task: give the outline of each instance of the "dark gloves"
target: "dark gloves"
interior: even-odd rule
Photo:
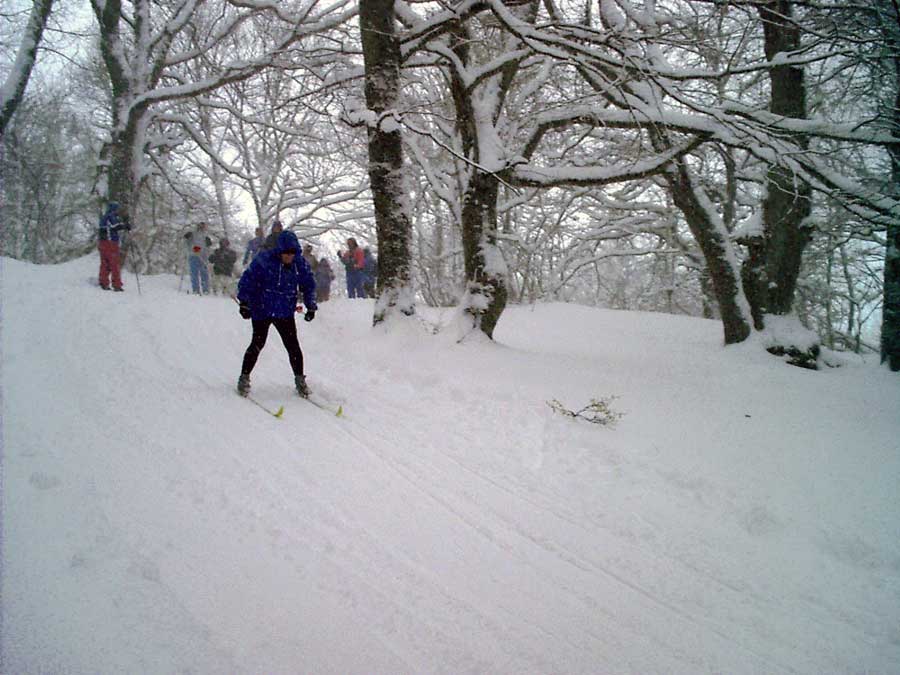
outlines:
[[[244,303],[240,303],[239,312],[240,316],[244,319],[251,319],[251,310],[249,306]]]
[[[307,323],[311,321],[315,318],[316,310],[310,309],[308,309],[305,314],[304,319]]]

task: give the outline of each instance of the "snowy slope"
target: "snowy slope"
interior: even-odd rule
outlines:
[[[718,323],[671,316],[605,311],[561,304],[508,309],[492,344],[429,334],[423,322],[390,333],[370,329],[371,302],[333,300],[300,329],[311,387],[347,411],[340,420],[296,398],[284,351],[274,330],[253,376],[254,394],[267,405],[286,405],[285,418],[277,421],[232,392],[250,330],[229,299],[187,297],[172,276],[144,278],[140,296],[130,275],[126,294],[105,293],[90,285],[97,261],[90,258],[47,268],[2,260],[2,673],[777,673],[900,673],[900,379],[861,361],[819,374],[788,367],[751,345],[722,349]],[[612,430],[563,418],[545,404],[554,397],[573,408],[609,394],[624,417]],[[449,318],[422,312],[432,324]]]

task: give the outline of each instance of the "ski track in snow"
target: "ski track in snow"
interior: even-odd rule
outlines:
[[[559,626],[560,616],[548,617],[550,625],[541,629],[553,639],[569,644],[576,649],[590,648],[590,641],[609,642],[598,634],[590,631],[592,613],[602,611],[604,597],[626,589],[623,604],[644,606],[627,611],[642,616],[647,611],[667,611],[673,620],[682,620],[716,634],[735,649],[745,649],[723,632],[684,612],[669,602],[622,575],[616,573],[571,550],[545,534],[535,535],[524,523],[544,513],[586,532],[573,516],[562,514],[555,504],[564,505],[565,501],[537,503],[534,498],[468,467],[436,447],[416,428],[401,428],[395,431],[402,437],[416,440],[417,453],[400,452],[393,458],[381,457],[397,468],[408,481],[502,551],[504,555],[528,568],[517,573],[518,579],[529,572],[534,573],[536,587],[551,580],[554,592],[564,591],[568,598],[567,614],[580,608],[585,614],[562,632],[551,628]],[[651,640],[641,633],[647,629],[637,621],[628,643],[657,642],[641,649],[662,647],[678,653],[682,647],[663,638]],[[589,577],[586,585],[573,585],[564,576],[554,579],[554,571],[560,563],[572,568],[582,577]],[[461,471],[472,476],[477,483],[467,483],[464,491],[448,494],[447,485],[453,485],[452,476]],[[585,596],[585,588],[599,585],[597,576],[606,577],[607,585],[597,597]],[[488,502],[499,493],[509,498],[505,514]],[[383,431],[380,435],[381,452],[386,453],[395,445]],[[434,475],[442,460],[451,461],[453,469],[440,476]],[[621,626],[627,617],[610,613],[608,618]],[[581,644],[576,644],[571,635],[580,632],[588,633]],[[487,495],[480,498],[478,487],[477,482],[487,483]],[[535,559],[546,554],[552,563],[544,567]],[[760,666],[782,668],[760,657]],[[704,575],[698,580],[705,588],[711,580]],[[601,560],[602,552],[590,551]],[[529,548],[539,549],[536,556]],[[632,591],[635,597],[628,597],[628,591]],[[753,659],[759,657],[748,650]],[[547,667],[534,664],[539,670]],[[382,410],[382,416],[391,411]],[[436,428],[448,428],[438,424]],[[519,514],[518,519],[510,514]]]
[[[788,368],[748,348],[723,350],[713,322],[556,306],[509,309],[498,331],[498,344],[464,344],[406,329],[387,334],[370,328],[371,302],[338,300],[325,304],[312,324],[299,323],[311,388],[331,406],[344,405],[343,419],[296,398],[283,346],[273,330],[253,376],[253,396],[268,407],[286,406],[278,421],[233,393],[249,330],[230,299],[185,296],[170,275],[142,280],[143,293],[108,294],[83,283],[96,261],[88,258],[46,269],[3,260],[3,610],[2,672],[332,672],[803,673],[900,671],[900,506],[896,504],[900,386],[883,371],[859,366],[814,375]],[[544,402],[554,397],[577,403],[612,393],[625,416],[614,430],[554,416]]]

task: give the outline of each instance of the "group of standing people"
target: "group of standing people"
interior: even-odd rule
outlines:
[[[210,253],[213,244],[208,232],[208,224],[202,221],[194,231],[189,232],[184,235],[192,292],[198,295],[212,293],[233,295],[235,291],[234,280],[234,266],[237,260],[238,254],[231,246],[229,238],[220,239],[218,247]],[[250,261],[262,251],[275,249],[278,236],[283,230],[281,222],[276,220],[268,237],[264,236],[262,228],[257,228],[255,237],[249,241],[243,257],[243,267],[247,267]],[[211,263],[213,272],[211,284],[208,267]]]
[[[360,248],[356,239],[351,237],[347,239],[348,251],[339,251],[338,255],[345,268],[347,289],[349,298],[361,298],[374,297],[377,277],[377,261],[369,248]]]
[[[234,266],[237,260],[237,254],[226,237],[220,240],[219,247],[210,253],[213,244],[206,222],[201,222],[194,231],[188,232],[184,236],[192,289],[193,294],[223,293],[233,294]],[[339,251],[338,258],[345,267],[348,298],[374,297],[377,274],[377,260],[369,248],[360,248],[355,238],[348,238],[346,251]],[[316,257],[310,244],[303,246],[302,255],[315,279],[317,302],[329,301],[335,274],[328,257]],[[245,268],[262,252],[278,248],[278,238],[284,230],[281,220],[275,220],[268,236],[262,228],[257,228],[254,237],[247,242],[241,265]],[[207,264],[212,264],[213,275],[211,284]]]
[[[202,221],[194,231],[186,233],[184,237],[193,294],[209,294],[211,289],[213,293],[231,295],[234,291],[234,268],[237,258],[237,252],[231,248],[230,240],[224,237],[220,239],[218,247],[210,253],[213,244],[208,232],[208,225]],[[210,284],[209,265],[212,264],[212,282]]]

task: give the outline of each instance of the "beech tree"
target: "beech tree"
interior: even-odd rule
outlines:
[[[29,18],[25,26],[17,52],[5,79],[0,88],[0,139],[4,135],[7,125],[21,102],[35,62],[39,45],[53,6],[54,0],[32,0]]]
[[[764,11],[765,63],[745,66],[768,72],[772,95],[768,112],[757,102],[757,108],[721,100],[716,126],[707,141],[748,153],[769,167],[763,202],[749,217],[761,220],[760,236],[750,245],[750,268],[757,270],[757,285],[751,284],[750,304],[757,329],[763,326],[763,313],[787,313],[790,309],[804,248],[810,236],[809,222],[811,186],[816,185],[821,194],[842,194],[843,179],[817,153],[807,151],[810,139],[831,137],[844,142],[882,144],[876,129],[859,136],[847,135],[836,125],[830,128],[818,121],[814,125],[800,122],[806,118],[802,64],[811,57],[799,44],[797,26],[790,18],[788,5],[781,3],[775,16]],[[676,199],[704,252],[722,312],[727,342],[738,341],[748,334],[746,305],[738,285],[727,220],[733,218],[733,209],[720,208],[709,202],[702,191],[689,188],[690,168],[685,160],[677,159],[678,184],[669,183]],[[866,217],[889,217],[897,203],[883,202],[878,194],[856,184],[851,195],[844,194],[845,204],[851,208],[865,206]],[[653,133],[659,138],[687,129],[661,119]],[[686,101],[680,91],[660,86],[654,97],[658,100]],[[704,237],[714,236],[715,246],[704,246]],[[701,110],[696,103],[691,106],[693,114]],[[816,58],[825,58],[827,54],[816,54]]]
[[[228,217],[222,211],[230,201],[224,194],[238,190],[250,197],[255,214],[255,223],[266,230],[275,218],[281,219],[287,227],[298,227],[305,237],[314,237],[335,229],[348,214],[360,218],[359,201],[366,197],[367,183],[364,179],[364,164],[351,147],[347,148],[347,137],[309,101],[303,89],[310,84],[283,68],[270,68],[251,79],[226,85],[212,94],[185,102],[178,114],[162,117],[178,124],[185,135],[185,144],[195,151],[191,153],[197,168],[207,173],[207,179],[215,188],[220,210],[219,220],[224,223]]]
[[[85,167],[91,167],[102,141],[86,115],[82,114],[77,98],[66,88],[34,87],[27,92],[0,142],[0,218],[3,255],[38,263],[58,263],[91,251],[96,217],[95,205],[90,195],[91,177]]]
[[[249,0],[225,0],[213,4],[190,0],[163,2],[159,0],[90,0],[100,29],[100,46],[110,84],[111,106],[111,137],[105,149],[106,183],[101,190],[107,198],[129,206],[136,201],[139,187],[150,170],[144,156],[149,147],[166,147],[165,138],[158,145],[149,134],[155,117],[168,102],[198,97],[232,82],[246,79],[269,67],[304,38],[337,25],[351,16],[354,11],[347,0],[320,7],[318,3],[292,3]],[[278,27],[269,34],[270,40],[254,40],[250,18],[264,15]],[[227,45],[232,51],[237,40],[244,48],[238,53],[223,50]]]
[[[411,287],[411,223],[405,189],[403,145],[398,116],[400,85],[400,43],[395,31],[394,0],[360,0],[359,19],[365,66],[365,110],[354,111],[354,117],[365,122],[368,135],[368,172],[376,219],[379,258],[378,297],[374,318],[375,325],[397,315],[411,316],[415,313],[414,294]]]
[[[447,174],[443,193],[452,193],[454,181],[459,184],[461,205],[458,209],[466,266],[467,290],[463,303],[464,313],[472,317],[473,327],[490,337],[507,300],[507,268],[498,243],[498,199],[503,185],[516,189],[544,190],[562,187],[606,186],[647,178],[662,171],[669,162],[694,147],[694,139],[653,155],[624,166],[611,164],[608,158],[621,156],[615,150],[603,158],[601,147],[605,139],[592,132],[581,135],[581,147],[570,147],[561,155],[545,142],[550,136],[593,125],[585,105],[562,106],[557,98],[551,111],[541,112],[547,107],[539,95],[543,86],[551,87],[551,77],[565,76],[565,69],[553,70],[557,55],[533,49],[539,5],[533,2],[510,8],[500,3],[465,3],[445,19],[436,16],[418,23],[408,17],[411,27],[404,38],[408,64],[413,63],[410,55],[431,54],[431,63],[446,69],[455,115],[453,131],[459,139],[437,140],[438,145],[458,149],[459,181]],[[576,86],[574,91],[556,90],[561,97],[583,98],[586,92]],[[447,134],[439,119],[432,124],[432,134]],[[610,130],[626,127],[611,120],[602,125]],[[430,61],[427,56],[415,62],[417,68]],[[627,144],[631,139],[617,138],[615,144]]]
[[[464,331],[492,335],[506,303],[550,297],[719,316],[727,344],[766,327],[766,316],[796,313],[830,344],[865,344],[861,320],[874,309],[871,271],[881,264],[873,245],[886,244],[883,347],[886,360],[896,341],[896,226],[898,216],[897,17],[892,0],[861,8],[784,0],[716,2],[605,0],[578,5],[547,0],[464,0],[455,4],[366,1],[359,8],[359,35],[347,20],[357,11],[350,5],[276,3],[269,0],[107,0],[92,0],[110,89],[110,138],[103,153],[103,197],[134,204],[142,190],[154,196],[152,220],[166,223],[182,204],[192,215],[221,222],[224,235],[237,228],[233,197],[239,189],[251,197],[258,225],[279,217],[311,237],[370,233],[374,220],[381,270],[374,322],[414,312],[416,294],[435,304],[458,303]],[[336,125],[337,109],[357,128]]]
[[[886,240],[883,285],[883,299],[881,337],[881,359],[894,372],[900,371],[900,218],[894,218],[886,225]],[[889,84],[888,91],[892,89],[893,97],[888,99],[887,121],[896,136],[900,135],[900,7],[895,1],[889,4],[885,2],[878,2],[877,23],[886,47],[882,56]],[[888,145],[890,161],[890,194],[900,200],[900,143],[895,142]]]

